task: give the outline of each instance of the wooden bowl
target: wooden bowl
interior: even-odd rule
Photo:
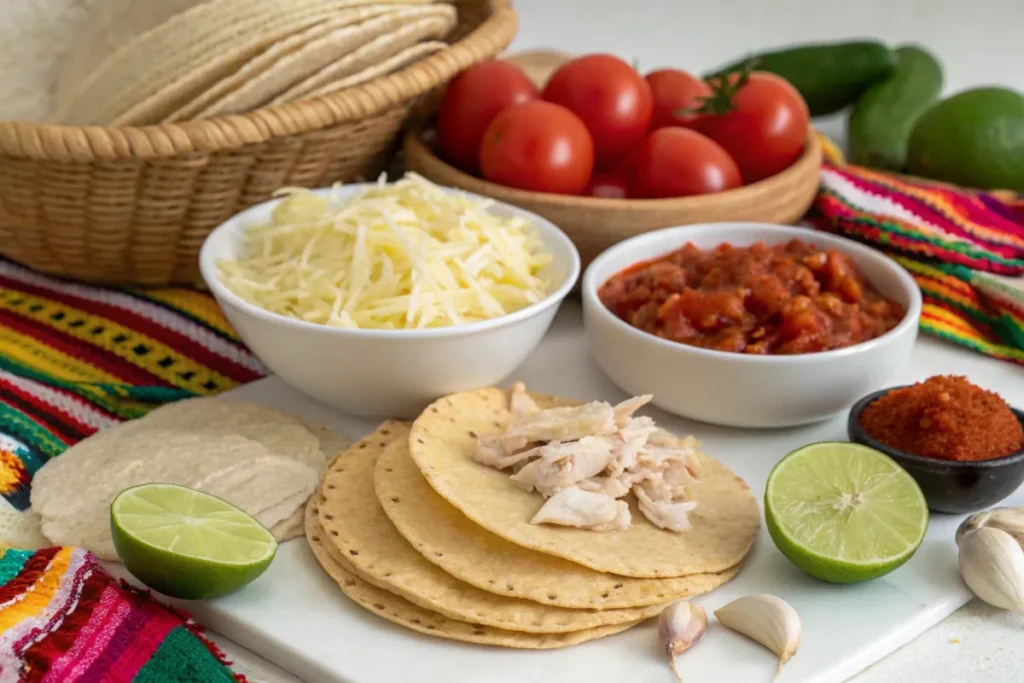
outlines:
[[[404,139],[405,167],[438,184],[459,188],[515,205],[547,218],[568,234],[579,250],[584,267],[603,250],[624,239],[656,229],[699,223],[745,221],[791,224],[801,219],[812,203],[819,185],[819,172],[822,160],[822,146],[817,134],[810,130],[804,153],[791,167],[776,175],[753,184],[718,193],[673,199],[610,199],[525,191],[496,184],[470,175],[450,165],[435,154],[429,143],[433,131],[409,130]]]

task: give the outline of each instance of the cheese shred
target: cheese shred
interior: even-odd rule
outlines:
[[[461,325],[502,316],[546,298],[552,285],[540,273],[551,260],[532,225],[524,218],[500,216],[488,211],[492,202],[447,191],[411,172],[394,184],[378,183],[353,197],[338,199],[295,188],[282,189],[285,199],[274,209],[270,224],[253,226],[246,230],[240,259],[217,262],[223,284],[244,300],[270,312],[313,323],[355,329],[420,329]]]

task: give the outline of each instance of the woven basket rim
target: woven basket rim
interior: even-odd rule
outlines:
[[[256,109],[249,112],[175,123],[118,127],[88,126],[80,127],[21,121],[0,121],[0,155],[23,159],[82,162],[161,158],[190,153],[204,153],[236,149],[241,146],[262,143],[272,139],[309,132],[372,116],[400,103],[427,93],[476,61],[487,52],[484,46],[492,42],[509,42],[517,30],[517,15],[510,0],[478,0],[489,8],[489,16],[470,33],[448,47],[398,71],[342,91],[314,98]]]

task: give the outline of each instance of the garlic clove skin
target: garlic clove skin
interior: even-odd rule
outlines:
[[[956,544],[960,545],[964,536],[969,533],[984,527],[991,527],[999,529],[1008,533],[1024,548],[1024,508],[1011,508],[1005,507],[983,511],[970,516],[961,523],[956,533]]]
[[[1008,533],[992,526],[983,526],[961,537],[958,557],[962,578],[973,593],[983,601],[995,607],[1024,614],[1024,548]]]
[[[658,631],[659,639],[669,659],[672,670],[678,681],[683,681],[675,666],[675,658],[689,650],[701,640],[707,631],[707,616],[704,609],[685,600],[679,600],[670,604],[661,612],[658,622]]]
[[[799,616],[793,607],[779,597],[766,594],[755,594],[736,599],[713,613],[723,625],[748,637],[772,651],[780,657],[776,672],[776,678],[781,672],[783,667],[796,653],[799,647],[802,627]]]

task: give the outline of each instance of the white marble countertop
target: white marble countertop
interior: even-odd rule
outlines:
[[[517,0],[521,31],[512,49],[556,48],[573,53],[608,51],[638,62],[644,70],[673,65],[698,72],[759,48],[799,41],[840,39],[853,36],[877,36],[892,43],[918,42],[932,49],[944,62],[948,93],[975,85],[998,83],[1024,90],[1024,44],[1019,37],[1024,21],[1024,3],[1019,0],[860,0],[854,3],[837,0],[715,0],[711,2],[683,2],[679,0]],[[904,683],[910,681],[957,683],[1018,683],[1024,680],[1024,617],[989,608],[975,600],[912,642],[853,678],[854,683]],[[298,680],[223,639],[215,638],[228,654],[260,681],[294,683]],[[838,116],[817,124],[832,136],[842,136],[843,118]]]

